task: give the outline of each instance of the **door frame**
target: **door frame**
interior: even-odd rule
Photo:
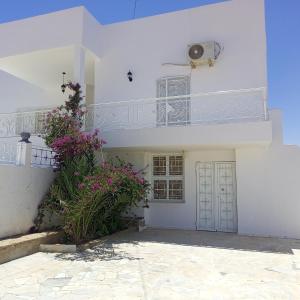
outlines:
[[[196,220],[195,224],[196,230],[218,232],[231,232],[235,233],[238,232],[238,221],[237,198],[237,189],[236,166],[236,161],[197,161],[195,165],[196,181]],[[220,218],[220,210],[219,199],[217,202],[217,184],[216,167],[218,163],[229,163],[233,165],[233,186],[235,201],[234,213],[235,231],[226,231],[220,230],[219,222]],[[215,215],[214,222],[214,229],[199,229],[199,195],[198,191],[199,187],[197,165],[202,163],[208,163],[212,164],[213,175],[212,177],[213,193],[212,191],[213,197],[213,201],[212,205],[214,214]],[[217,219],[216,216],[216,212],[217,214]]]

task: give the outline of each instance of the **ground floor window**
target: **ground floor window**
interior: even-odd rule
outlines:
[[[182,202],[184,199],[184,160],[183,155],[177,154],[160,154],[152,156],[152,181],[153,197],[153,201],[159,201]]]

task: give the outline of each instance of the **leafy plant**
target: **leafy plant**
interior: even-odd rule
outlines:
[[[145,199],[150,185],[142,177],[142,172],[135,171],[133,166],[118,158],[109,162],[95,163],[95,152],[101,149],[105,142],[98,136],[100,131],[96,130],[92,133],[85,133],[81,131],[86,111],[80,103],[82,99],[80,85],[69,83],[68,86],[73,93],[65,103],[65,105],[59,107],[48,114],[46,128],[44,137],[46,144],[56,152],[56,162],[59,167],[57,176],[49,191],[47,196],[40,206],[35,225],[40,226],[43,220],[46,210],[54,212],[62,217],[64,230],[69,239],[77,244],[88,239],[113,232],[120,229],[122,214]]]
[[[65,102],[65,105],[60,106],[48,113],[46,120],[45,133],[43,137],[47,146],[50,147],[58,138],[62,138],[68,136],[79,133],[82,127],[83,123],[83,119],[86,112],[84,106],[80,102],[82,101],[81,92],[81,88],[79,84],[74,84],[70,82],[66,86],[71,90],[72,94],[69,95],[69,100]]]

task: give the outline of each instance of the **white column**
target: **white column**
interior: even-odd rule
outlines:
[[[82,96],[86,96],[86,88],[85,73],[86,53],[85,49],[79,46],[75,46],[74,49],[74,53],[73,76],[73,80],[76,84],[77,82],[81,85],[82,91]],[[83,98],[83,102],[85,102],[85,98]]]
[[[151,220],[150,219],[150,207],[145,207],[144,210],[144,216],[145,226],[149,226]]]
[[[31,167],[32,149],[32,145],[30,142],[28,143],[20,141],[17,145],[17,150],[16,165],[20,166]]]

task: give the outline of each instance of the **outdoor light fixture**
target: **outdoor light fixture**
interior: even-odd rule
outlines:
[[[62,93],[65,93],[66,87],[67,87],[65,83],[65,78],[66,72],[62,72],[63,80],[63,84],[61,85],[61,89]]]
[[[127,74],[128,79],[131,83],[133,80],[133,75],[131,71],[129,70]]]

